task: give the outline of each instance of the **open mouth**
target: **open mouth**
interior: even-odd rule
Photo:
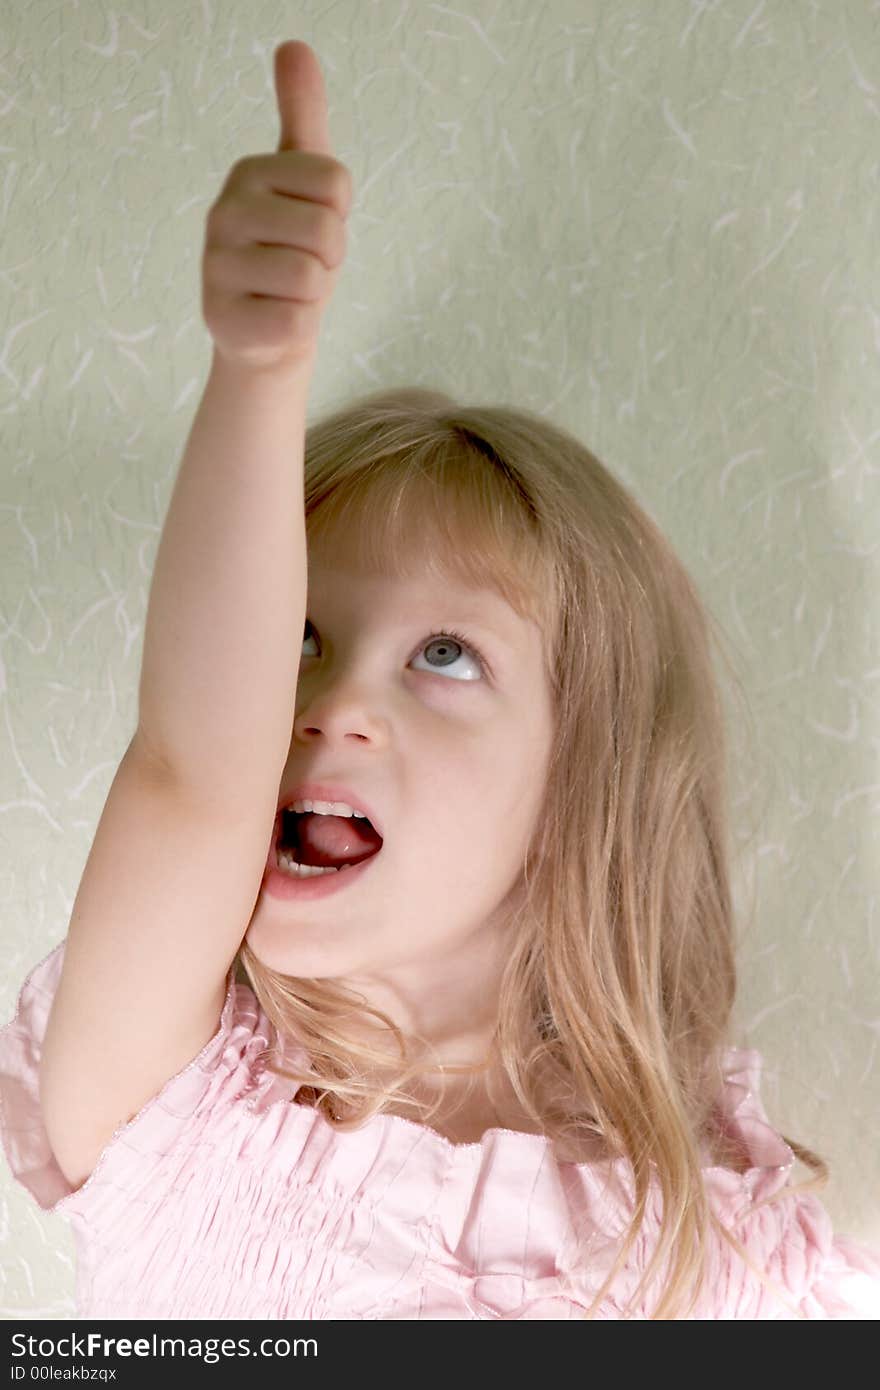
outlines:
[[[313,811],[297,812],[289,808],[281,810],[276,822],[275,856],[283,854],[298,864],[311,867],[340,869],[358,864],[375,855],[382,849],[383,839],[366,817],[348,817],[320,814]]]

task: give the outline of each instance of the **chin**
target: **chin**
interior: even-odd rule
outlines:
[[[309,928],[302,924],[283,924],[253,920],[243,940],[262,966],[283,975],[304,979],[334,978],[344,974],[351,966],[328,939],[326,926]]]

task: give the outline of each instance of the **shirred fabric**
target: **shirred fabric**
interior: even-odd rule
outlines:
[[[86,1183],[72,1190],[52,1155],[37,1099],[40,1050],[63,961],[64,940],[26,977],[13,1020],[0,1031],[0,1127],[10,1171],[43,1210],[66,1218],[74,1232],[77,1254],[77,1319],[580,1319],[612,1266],[632,1210],[634,1185],[622,1159],[583,1165],[558,1161],[547,1138],[495,1128],[477,1143],[456,1145],[424,1126],[397,1116],[379,1115],[355,1132],[338,1133],[316,1110],[290,1102],[297,1086],[266,1069],[273,1032],[251,989],[230,976],[218,1030],[202,1051],[111,1137]],[[728,1131],[749,1157],[745,1173],[706,1164],[703,1170],[712,1208],[780,1292],[773,1295],[718,1234],[711,1232],[709,1275],[691,1319],[880,1319],[880,1252],[832,1231],[829,1215],[812,1193],[759,1207],[755,1204],[789,1183],[795,1155],[768,1121],[759,1097],[762,1057],[754,1050],[730,1049],[725,1055],[724,1113]],[[619,1320],[655,1247],[661,1212],[656,1186],[642,1231],[596,1316]],[[656,1278],[631,1316],[649,1318],[660,1287]]]

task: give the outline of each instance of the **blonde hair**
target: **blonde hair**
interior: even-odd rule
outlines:
[[[663,1197],[657,1248],[623,1315],[628,1317],[656,1274],[672,1266],[651,1318],[669,1320],[692,1313],[706,1278],[710,1224],[783,1300],[712,1210],[701,1177],[701,1144],[721,1153],[727,1140],[718,1110],[736,986],[724,713],[711,662],[710,640],[723,637],[670,544],[631,495],[576,437],[523,410],[499,406],[460,406],[441,393],[411,388],[374,393],[311,425],[306,433],[305,504],[309,544],[345,523],[349,558],[368,569],[402,578],[415,570],[494,590],[540,627],[557,720],[543,803],[523,865],[521,893],[511,905],[509,958],[501,986],[493,1054],[533,1122],[557,1146],[589,1140],[632,1168],[635,1210],[614,1266],[584,1316],[592,1320],[641,1231],[655,1174]],[[309,1100],[339,1129],[353,1129],[393,1105],[429,1122],[438,1107],[407,1092],[408,1082],[433,1070],[389,1018],[337,981],[290,978],[264,966],[244,942],[237,960],[275,1030],[300,1042],[310,1065],[302,1071],[271,1068],[303,1085],[296,1099]],[[829,1167],[813,1152],[786,1139],[795,1155],[820,1175],[767,1201],[826,1186]],[[399,1062],[378,1041],[396,1038]],[[376,1028],[375,1049],[362,1038]],[[733,690],[740,684],[725,657]]]

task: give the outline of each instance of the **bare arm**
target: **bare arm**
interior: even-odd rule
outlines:
[[[114,779],[81,881],[69,927],[63,970],[48,1024],[40,1065],[41,1104],[51,1144],[70,1183],[81,1183],[111,1135],[195,1055],[216,1030],[228,972],[258,900],[292,728],[307,583],[303,476],[306,408],[321,316],[342,263],[351,178],[329,153],[325,99],[318,61],[306,45],[291,43],[276,50],[276,78],[282,133],[278,152],[237,162],[209,215],[204,262],[204,314],[215,344],[211,369],[175,483],[154,568],[144,640],[137,729]]]
[[[263,794],[281,776],[291,733],[306,604],[306,529],[303,514],[303,457],[307,401],[321,321],[345,259],[345,223],[353,196],[349,171],[331,155],[323,77],[307,44],[282,44],[274,61],[281,133],[277,153],[237,161],[208,216],[203,261],[203,314],[215,343],[210,375],[185,451],[154,566],[140,678],[139,739],[192,792],[214,803]]]
[[[307,570],[303,493],[304,434],[311,362],[290,373],[257,372],[229,365],[215,352],[208,381],[191,431],[170,504],[154,568],[145,632],[139,699],[139,737],[192,793],[200,793],[210,805],[262,796],[271,782],[276,789],[289,748],[305,614]]]
[[[147,617],[139,698],[139,740],[186,788],[211,804],[264,797],[270,783],[275,791],[289,750],[305,612],[307,575],[303,470],[307,397],[316,355],[319,325],[344,261],[346,220],[352,197],[350,174],[331,154],[324,87],[318,62],[305,44],[285,44],[276,55],[276,86],[281,124],[279,152],[238,161],[209,214],[203,263],[203,314],[216,344],[209,379],[185,450],[156,559]]]

